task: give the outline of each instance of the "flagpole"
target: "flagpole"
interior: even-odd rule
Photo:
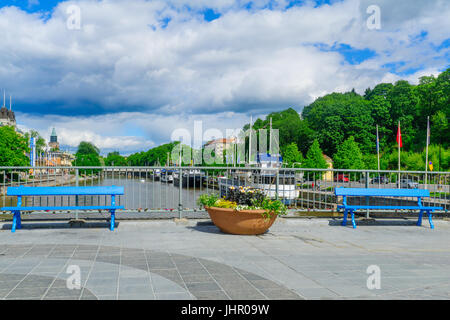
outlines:
[[[430,136],[429,119],[429,115],[427,118],[427,129],[426,146],[426,155],[425,172],[425,189],[427,189],[427,180],[428,162],[428,151]]]
[[[379,136],[378,125],[376,125],[377,142],[377,157],[378,171],[380,171],[380,162],[379,145]]]
[[[248,155],[249,157],[248,162],[249,160],[249,167],[251,164],[251,159],[252,143],[252,115],[250,118],[249,141],[249,151]]]
[[[269,154],[273,155],[272,154],[272,116],[270,119],[269,140]]]

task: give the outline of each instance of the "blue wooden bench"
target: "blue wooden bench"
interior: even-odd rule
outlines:
[[[343,209],[344,211],[344,215],[342,225],[347,226],[347,216],[350,211],[353,228],[357,228],[354,217],[356,210],[378,209],[381,210],[419,210],[419,217],[417,222],[417,226],[422,226],[422,216],[425,211],[427,213],[431,229],[435,228],[432,222],[432,213],[436,210],[443,210],[443,207],[427,207],[422,205],[421,199],[425,197],[430,197],[430,193],[429,190],[419,189],[386,189],[364,188],[351,188],[337,187],[335,190],[335,196],[343,196],[343,205],[338,205],[338,210]],[[366,197],[368,203],[369,197],[410,197],[417,198],[417,205],[359,205],[347,205],[347,197]]]
[[[124,195],[124,188],[116,186],[93,186],[91,187],[9,187],[7,190],[7,196],[17,196],[17,207],[6,207],[0,208],[3,211],[12,211],[13,217],[12,232],[21,228],[21,211],[41,211],[54,210],[58,211],[63,210],[107,210],[111,213],[110,230],[113,231],[115,224],[115,211],[125,207],[116,205],[116,195]],[[85,206],[34,206],[28,207],[22,206],[22,197],[27,196],[102,196],[100,195],[111,196],[111,205]]]

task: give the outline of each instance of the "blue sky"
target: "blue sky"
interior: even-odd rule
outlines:
[[[414,83],[423,75],[437,74],[450,66],[450,22],[450,2],[435,0],[423,2],[376,0],[295,1],[281,0],[165,0],[119,0],[109,1],[79,0],[62,1],[46,0],[4,0],[0,6],[0,28],[5,31],[0,34],[0,88],[12,95],[17,120],[23,130],[36,129],[47,138],[52,127],[56,127],[63,145],[74,148],[81,140],[91,140],[105,152],[117,149],[124,153],[139,151],[169,141],[174,130],[181,128],[192,130],[194,121],[203,121],[205,129],[217,129],[223,132],[227,129],[239,128],[253,117],[292,107],[299,111],[318,97],[334,91],[343,92],[354,88],[360,93],[380,82],[394,82],[402,78]],[[381,9],[381,29],[371,30],[367,26],[367,7],[375,4]],[[76,5],[80,10],[80,29],[70,29],[68,7]]]

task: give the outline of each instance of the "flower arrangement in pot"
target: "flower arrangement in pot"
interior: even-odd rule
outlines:
[[[287,211],[286,207],[280,200],[272,200],[265,195],[261,190],[249,187],[229,187],[226,197],[220,198],[215,194],[204,194],[199,197],[198,201],[200,205],[203,205],[208,212],[214,224],[222,231],[226,233],[244,235],[255,235],[264,233],[272,226],[278,215],[285,215]]]

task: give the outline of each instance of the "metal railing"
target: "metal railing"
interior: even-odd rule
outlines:
[[[198,196],[205,193],[217,193],[223,196],[231,185],[252,186],[261,189],[271,198],[283,200],[292,211],[335,211],[341,200],[334,196],[334,187],[391,188],[410,188],[429,189],[431,197],[422,201],[425,206],[441,206],[446,213],[450,207],[450,172],[396,171],[285,168],[281,169],[272,169],[249,167],[96,167],[0,167],[0,207],[15,206],[17,198],[6,195],[8,186],[85,186],[108,185],[124,186],[125,194],[117,199],[118,204],[124,206],[127,212],[164,212],[177,213],[180,218],[184,212],[194,212],[204,210],[197,203]],[[108,196],[81,196],[77,198],[65,196],[48,196],[44,197],[24,197],[23,206],[70,205],[97,205],[108,204]],[[394,205],[399,203],[416,202],[413,198],[386,198],[356,198],[350,199],[356,204],[367,204],[367,201],[381,205]]]

